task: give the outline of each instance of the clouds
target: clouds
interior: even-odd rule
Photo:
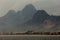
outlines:
[[[6,14],[6,12],[9,12],[7,11],[11,9],[18,10],[19,8],[22,9],[24,5],[25,6],[28,2],[29,4],[29,0],[0,0],[0,16],[2,16]],[[27,3],[26,4],[26,2],[27,2]]]
[[[6,12],[9,12],[7,11],[11,9],[18,10],[22,10],[25,6],[26,5],[30,3],[31,3],[38,9],[44,9],[50,14],[60,15],[60,0],[0,0],[0,16],[2,16],[6,14]]]
[[[33,4],[38,7],[35,8],[39,9],[43,9],[46,10],[50,15],[54,14],[52,15],[60,15],[60,0],[43,0],[45,1],[41,0],[43,1],[38,1]]]
[[[6,10],[9,10],[15,3],[15,1],[11,0],[13,1],[7,0],[0,0],[0,16],[6,14],[4,13],[8,11]]]

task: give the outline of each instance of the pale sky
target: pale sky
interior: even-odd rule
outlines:
[[[22,10],[25,6],[25,5],[29,4],[33,4],[36,8],[37,9],[42,9],[46,10],[49,14],[60,15],[60,0],[0,0],[0,17],[5,15],[7,13],[5,12],[9,12],[7,11],[12,9],[15,10]]]

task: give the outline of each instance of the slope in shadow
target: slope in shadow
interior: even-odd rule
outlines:
[[[36,11],[35,7],[31,4],[26,5],[23,10],[19,11],[16,12],[15,10],[10,10],[10,11],[8,11],[8,13],[4,16],[3,17],[0,17],[0,31],[18,31],[18,30],[21,30],[24,31],[24,28],[26,28],[26,27],[21,27],[20,25],[28,21],[28,20],[31,20]],[[17,28],[20,27],[20,28]],[[15,29],[13,30],[13,29]],[[17,29],[17,30],[16,29]],[[22,29],[23,29],[23,30]]]
[[[10,11],[8,11],[8,13],[4,16],[0,18],[0,31],[13,31],[14,32],[15,31],[15,32],[23,32],[28,30],[41,30],[41,29],[45,29],[47,25],[48,26],[47,28],[49,29],[48,27],[53,26],[51,25],[53,23],[53,25],[55,25],[53,28],[56,28],[56,25],[60,25],[60,16],[51,16],[45,10],[36,10],[35,7],[32,4],[26,5],[23,10],[19,11],[16,12],[15,10],[10,10]],[[46,20],[48,20],[46,21]],[[44,26],[43,26],[44,25]],[[59,26],[58,26],[59,27]],[[52,27],[51,27],[52,28]],[[51,29],[50,29],[51,30]]]

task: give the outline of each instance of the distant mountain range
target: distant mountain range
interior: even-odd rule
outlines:
[[[60,30],[60,16],[49,15],[45,10],[36,10],[34,6],[31,4],[28,5],[27,4],[23,10],[17,12],[13,10],[10,10],[5,16],[1,17],[0,18],[0,32],[24,32],[29,30],[40,31],[55,31]]]
[[[33,16],[33,18],[26,23],[24,23],[24,26],[32,27],[33,29],[31,30],[34,30],[37,31],[35,30],[40,31],[56,31],[60,29],[59,26],[60,28],[60,16],[48,15],[48,13],[44,10],[38,10]]]

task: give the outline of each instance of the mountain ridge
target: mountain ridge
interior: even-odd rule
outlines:
[[[58,24],[59,26],[60,24],[60,16],[49,15],[45,10],[36,10],[34,6],[31,4],[27,5],[26,5],[24,9],[20,11],[17,11],[17,12],[14,10],[13,10],[7,11],[9,12],[5,15],[6,16],[0,17],[0,31],[7,32],[24,32],[29,30],[42,31],[46,31],[55,30],[59,28]],[[57,28],[57,26],[58,26],[58,27]]]

